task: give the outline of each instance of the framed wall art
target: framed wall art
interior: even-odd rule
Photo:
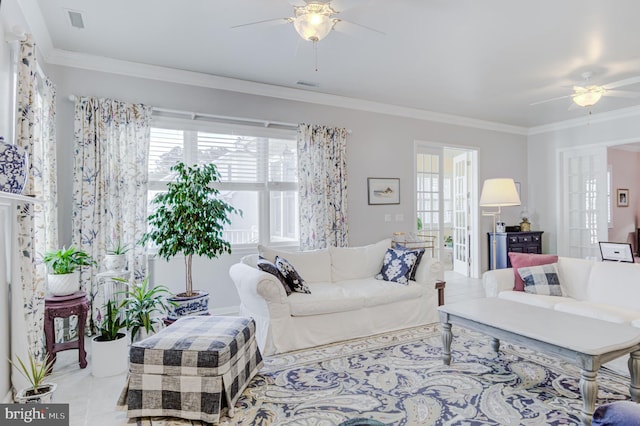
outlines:
[[[399,178],[367,178],[368,188],[368,205],[377,205],[400,204],[400,194],[399,190],[400,182]]]
[[[619,189],[621,188],[617,189],[617,206],[620,207],[628,207],[629,205],[629,189]]]

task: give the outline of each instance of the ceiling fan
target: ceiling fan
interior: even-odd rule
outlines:
[[[582,85],[576,85],[572,86],[573,93],[566,95],[536,102],[529,104],[532,106],[562,99],[571,98],[573,102],[568,109],[573,109],[579,107],[590,107],[594,105],[604,96],[631,98],[640,97],[640,92],[614,90],[620,87],[640,83],[640,76],[625,79],[601,85],[591,84],[590,79],[593,75],[592,72],[585,72],[581,74],[584,81]]]
[[[294,16],[288,17],[271,19],[232,26],[232,29],[257,25],[280,24],[292,23],[296,31],[302,39],[314,42],[314,44],[326,37],[332,30],[337,29],[346,25],[351,25],[383,35],[383,32],[369,27],[342,19],[338,17],[340,12],[333,7],[331,0],[294,0],[289,2],[293,5],[294,11]]]

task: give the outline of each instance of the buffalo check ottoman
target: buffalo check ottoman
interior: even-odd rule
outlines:
[[[233,416],[234,405],[249,382],[262,366],[262,358],[255,340],[255,322],[252,318],[219,316],[194,316],[182,318],[156,334],[131,345],[127,383],[118,400],[118,408],[127,411],[127,417],[169,416],[214,423],[218,423],[222,408],[227,408],[229,416]]]

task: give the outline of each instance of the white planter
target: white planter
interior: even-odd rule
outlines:
[[[47,285],[49,293],[54,296],[63,296],[72,294],[75,292],[80,290],[79,271],[75,271],[70,274],[48,274]]]
[[[54,383],[42,383],[39,387],[41,393],[34,394],[33,387],[26,388],[21,390],[17,392],[14,399],[16,403],[39,403],[44,404],[51,403],[53,399],[53,394],[58,386]]]
[[[92,375],[95,377],[107,377],[121,374],[127,371],[128,367],[128,348],[129,339],[125,333],[119,333],[120,338],[112,341],[102,341],[96,340],[101,336],[93,337],[92,342],[91,357]]]
[[[202,315],[208,313],[209,294],[208,292],[199,290],[194,290],[195,295],[188,297],[179,295],[175,295],[167,299],[167,300],[176,304],[177,305],[170,305],[167,314],[168,319],[175,320],[181,317],[186,316]]]
[[[107,254],[104,258],[104,266],[106,271],[121,271],[125,270],[127,265],[126,254],[121,254],[115,255],[111,254]]]

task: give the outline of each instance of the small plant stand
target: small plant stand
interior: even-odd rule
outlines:
[[[89,308],[89,301],[84,291],[78,291],[70,295],[64,296],[50,296],[45,299],[45,314],[44,327],[46,342],[46,349],[51,361],[52,367],[55,362],[57,352],[72,349],[78,349],[79,364],[82,369],[87,366],[86,356],[86,352],[84,344],[84,328]],[[77,315],[78,319],[77,326],[77,339],[64,342],[56,342],[55,329],[54,323],[56,318],[67,318],[73,315]]]

